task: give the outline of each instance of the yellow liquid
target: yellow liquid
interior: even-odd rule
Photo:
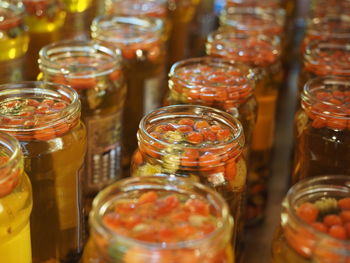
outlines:
[[[28,27],[29,27],[29,32],[32,33],[46,33],[55,31],[62,27],[64,23],[66,15],[66,11],[58,11],[54,19],[43,18],[39,18],[35,16],[32,15],[25,18],[25,22]]]
[[[17,58],[24,55],[28,49],[29,37],[27,33],[23,33],[23,34],[15,38],[10,38],[6,37],[0,38],[0,61],[5,61]]]
[[[29,189],[24,189],[28,191],[12,193],[4,197],[0,198],[0,251],[1,263],[31,263],[32,261],[30,237],[29,216],[31,210],[30,194]],[[25,180],[29,184],[27,177]]]
[[[79,12],[79,13],[84,11],[88,8],[90,7],[92,1],[90,0],[63,0],[64,6],[65,4],[65,9],[70,12],[75,13],[75,12]]]

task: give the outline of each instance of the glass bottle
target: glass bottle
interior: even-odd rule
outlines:
[[[272,244],[272,263],[305,263],[318,262],[322,263],[349,262],[350,258],[350,252],[348,211],[350,198],[350,175],[329,175],[304,179],[292,187],[288,192],[282,204],[281,225],[276,232]]]
[[[59,40],[60,36],[60,30],[64,24],[66,14],[60,1],[56,0],[23,0],[26,13],[24,20],[29,29],[30,42],[29,45],[25,60],[25,74],[26,80],[36,80],[39,70],[37,62],[39,55],[39,50],[44,46]]]
[[[23,58],[28,48],[29,36],[23,20],[24,12],[23,5],[20,3],[15,4],[10,2],[2,1],[0,3],[0,15],[2,19],[0,23],[0,71],[0,83],[4,83],[23,80]]]
[[[267,197],[267,181],[269,176],[271,155],[274,142],[275,124],[276,103],[278,95],[278,90],[282,81],[282,73],[280,56],[281,52],[279,38],[262,35],[254,35],[242,33],[234,33],[224,29],[221,29],[208,36],[207,47],[207,54],[212,56],[221,57],[237,62],[244,63],[254,69],[256,78],[255,93],[258,104],[258,108],[257,119],[253,133],[251,148],[250,159],[248,182],[248,197],[247,222],[254,222],[262,219]]]
[[[350,62],[348,58],[350,54],[350,48],[348,44],[350,39],[350,38],[337,38],[339,39],[328,40],[330,39],[318,40],[314,40],[309,43],[306,48],[304,55],[302,68],[299,80],[299,91],[301,92],[306,82],[312,78],[333,75],[342,78],[347,78],[350,74]]]
[[[301,107],[295,117],[295,124],[296,138],[294,168],[292,181],[294,183],[305,177],[310,177],[325,174],[349,174],[350,170],[350,162],[348,161],[350,157],[350,133],[348,123],[350,119],[348,102],[350,98],[350,82],[346,79],[341,79],[328,76],[324,77],[315,78],[307,82],[301,95]]]
[[[173,64],[178,61],[186,58],[190,56],[189,51],[190,53],[190,43],[189,39],[190,35],[190,25],[193,20],[197,8],[201,0],[168,0],[168,4],[169,16],[171,22],[172,28],[169,41],[168,42],[168,65],[169,67]]]
[[[113,46],[123,58],[126,79],[128,89],[127,93],[123,126],[123,144],[125,151],[123,158],[123,163],[124,167],[129,167],[131,155],[137,147],[136,135],[141,118],[150,111],[160,106],[163,94],[165,92],[164,83],[165,74],[164,69],[166,55],[163,38],[162,40],[163,25],[162,20],[155,18],[122,17],[114,16],[102,16],[95,19],[92,25],[92,37],[100,43]]]
[[[230,243],[232,231],[233,221],[226,204],[220,195],[203,185],[174,177],[152,176],[139,178],[130,178],[122,180],[110,186],[101,192],[94,201],[94,205],[90,217],[91,236],[84,251],[82,263],[105,263],[109,262],[122,263],[132,262],[145,263],[151,262],[156,263],[167,262],[171,263],[180,262],[233,263]],[[133,222],[125,228],[116,225],[119,220],[123,221],[132,218]],[[152,220],[145,217],[154,214]],[[131,207],[131,211],[126,209]]]
[[[40,52],[39,65],[45,81],[68,85],[74,89],[78,94],[82,105],[81,110],[81,116],[87,130],[87,150],[85,158],[84,175],[84,194],[86,195],[87,207],[90,207],[93,199],[97,192],[117,179],[121,177],[121,125],[126,92],[126,88],[124,76],[122,72],[120,59],[111,48],[89,41],[64,41],[45,46]],[[91,208],[86,208],[87,212]]]
[[[83,231],[84,227],[82,201],[82,178],[79,172],[83,163],[86,143],[84,126],[80,120],[80,102],[77,93],[69,87],[57,84],[41,82],[22,82],[0,85],[0,130],[15,136],[20,143],[24,154],[24,169],[31,181],[33,189],[33,208],[30,220],[31,235],[33,259],[33,263],[40,263],[52,261],[59,262],[75,262],[79,260],[83,245]]]
[[[0,132],[0,215],[0,251],[2,263],[32,263],[32,258],[31,251],[29,218],[32,208],[32,191],[29,179],[23,170],[23,156],[18,141],[10,135]]]
[[[213,108],[195,105],[175,105],[158,109],[145,116],[140,123],[140,128],[137,135],[139,147],[133,156],[131,172],[133,176],[151,175],[159,173],[188,178],[194,181],[198,181],[213,188],[222,195],[229,205],[231,213],[235,220],[234,237],[243,231],[243,220],[241,216],[243,209],[243,197],[246,186],[246,175],[247,171],[245,158],[242,153],[244,146],[244,136],[242,127],[239,121],[229,114]]]
[[[230,62],[231,61],[222,58],[208,57],[202,57],[200,58],[192,58],[180,61],[174,64],[171,69],[169,75],[169,92],[166,100],[168,105],[185,104],[193,104],[213,107],[226,112],[239,120],[242,124],[244,132],[247,150],[248,153],[249,151],[257,113],[257,104],[254,92],[254,75],[253,71],[243,64]]]

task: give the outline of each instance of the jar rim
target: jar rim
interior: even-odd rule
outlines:
[[[296,211],[294,203],[301,198],[308,196],[313,196],[317,193],[333,192],[337,191],[343,193],[350,194],[350,175],[320,175],[318,176],[309,178],[305,178],[298,182],[290,188],[287,194],[282,203],[282,205],[286,210],[289,216],[290,220],[298,225],[300,225],[309,232],[314,234],[316,238],[325,239],[331,240],[338,243],[345,244],[346,246],[350,245],[350,240],[342,240],[338,239],[320,231],[318,231],[309,224],[301,219],[296,213]],[[345,185],[336,185],[331,181],[344,181],[348,183]],[[282,214],[281,219],[283,223],[285,220]]]
[[[5,95],[5,98],[11,97],[18,98],[24,98],[28,95],[34,97],[41,95],[49,95],[53,96],[57,98],[61,96],[65,96],[65,98],[69,99],[69,103],[64,109],[59,111],[59,113],[66,113],[61,116],[51,121],[45,121],[45,125],[38,127],[31,128],[27,128],[22,125],[12,125],[4,126],[0,127],[0,130],[8,132],[16,132],[20,134],[22,132],[28,133],[40,130],[44,130],[64,121],[68,118],[73,117],[80,113],[81,106],[78,94],[75,90],[68,86],[61,84],[49,82],[37,81],[23,81],[21,82],[16,82],[4,84],[0,85],[0,98]],[[32,116],[16,116],[16,119],[20,119],[25,120],[29,118],[29,121]],[[1,113],[0,116],[4,116]],[[14,96],[19,95],[19,97]]]
[[[328,15],[330,16],[320,17],[316,17],[308,20],[307,23],[307,34],[310,34],[316,36],[321,36],[325,34],[326,33],[328,37],[336,39],[341,38],[350,38],[350,31],[349,33],[350,25],[350,16],[348,15]],[[328,32],[327,30],[325,33],[325,29],[329,29],[327,25],[334,21],[338,21],[345,24],[347,26],[345,30],[339,32],[339,27],[332,28],[332,30]]]
[[[244,138],[243,127],[240,121],[228,113],[214,108],[200,105],[171,105],[154,110],[142,118],[139,125],[139,129],[137,133],[137,137],[140,142],[141,138],[148,141],[154,141],[166,147],[177,147],[172,143],[166,142],[153,137],[147,129],[147,124],[150,122],[156,122],[162,120],[169,120],[169,114],[172,114],[170,119],[181,117],[186,117],[193,116],[195,117],[206,116],[215,120],[219,120],[218,119],[230,128],[234,135],[231,139],[223,144],[214,145],[206,146],[207,151],[222,149],[221,155],[233,149],[226,149],[226,144],[231,144],[238,141],[239,150],[242,150],[244,146]],[[186,145],[186,148],[197,148],[194,146],[190,147]],[[184,113],[191,113],[191,115],[186,114]],[[233,128],[233,124],[237,126]],[[178,147],[184,147],[179,145]]]
[[[122,16],[102,15],[97,17],[92,21],[91,30],[91,34],[93,39],[100,41],[107,42],[111,44],[130,44],[142,42],[146,41],[151,42],[158,41],[161,37],[164,25],[162,19],[158,18],[150,17]],[[135,36],[131,36],[120,38],[107,33],[113,30],[118,29],[125,25],[129,25],[135,28],[139,29],[143,29]],[[150,33],[151,37],[147,34],[144,33]]]
[[[67,40],[55,42],[45,46],[39,51],[39,59],[38,61],[41,71],[46,71],[52,74],[62,74],[68,78],[89,78],[97,76],[109,74],[110,73],[121,67],[121,59],[114,50],[95,41]],[[77,75],[75,71],[76,67],[76,64],[66,64],[58,63],[57,60],[63,58],[65,59],[77,57],[88,57],[95,58],[98,55],[99,60],[93,63],[89,60],[86,64],[78,62],[80,66],[92,68],[90,73],[80,74],[83,72],[79,71]]]
[[[267,29],[272,27],[270,26],[276,25],[281,26],[281,31],[285,21],[286,11],[282,8],[274,8],[248,7],[230,7],[225,9],[220,16],[220,26],[227,26],[234,27],[240,30],[244,30],[264,32]],[[241,23],[240,19],[244,16],[251,16],[257,18],[262,21],[271,22],[267,24],[252,25],[245,23]]]
[[[5,167],[12,164],[14,162],[18,159],[22,159],[23,158],[23,154],[18,140],[13,136],[2,131],[0,131],[0,145],[7,148],[11,151],[11,155],[6,163],[0,164],[0,170]]]
[[[316,103],[319,103],[326,106],[331,106],[335,108],[340,108],[340,106],[334,103],[327,101],[323,101],[317,98],[315,92],[320,91],[330,91],[334,85],[340,86],[339,85],[347,87],[347,90],[350,91],[350,81],[346,79],[341,78],[334,76],[327,76],[325,77],[318,77],[308,80],[304,86],[303,91],[301,95],[301,105],[304,109]],[[319,112],[316,114],[327,117],[331,115],[331,116],[338,119],[346,119],[346,120],[350,118],[350,116],[346,117],[346,115],[343,116],[339,114],[333,114],[332,116],[330,112],[325,113]],[[329,87],[325,85],[333,85]]]
[[[229,211],[228,205],[218,193],[212,189],[199,183],[190,181],[187,179],[183,179],[173,176],[166,176],[154,175],[150,176],[134,177],[122,179],[107,187],[98,194],[93,201],[92,209],[89,216],[89,221],[93,229],[104,236],[116,237],[121,240],[127,243],[131,242],[140,246],[152,249],[169,249],[188,248],[196,246],[220,235],[227,229],[231,232],[234,222],[234,221]],[[121,193],[125,194],[128,190],[141,189],[148,189],[169,190],[191,194],[189,193],[188,186],[192,189],[199,189],[205,193],[208,200],[210,195],[210,201],[215,203],[221,216],[218,226],[215,230],[203,238],[175,243],[168,244],[147,242],[134,239],[114,232],[103,223],[102,218],[108,207],[104,202],[108,197],[109,194],[114,193],[116,198],[119,188]],[[183,189],[180,187],[184,185]],[[148,188],[141,188],[145,186]]]
[[[215,66],[223,68],[226,67],[226,68],[237,69],[237,72],[245,71],[238,77],[242,77],[246,79],[245,84],[255,78],[254,71],[244,63],[240,62],[233,61],[225,58],[209,56],[205,56],[203,57],[191,58],[182,60],[177,62],[173,64],[168,75],[169,77],[174,79],[181,80],[187,88],[204,88],[202,87],[209,88],[217,89],[228,86],[227,84],[223,85],[219,85],[195,84],[190,81],[186,81],[179,75],[177,71],[185,68],[188,66],[198,65],[199,66],[206,65]],[[235,83],[234,85],[242,85],[242,83]]]

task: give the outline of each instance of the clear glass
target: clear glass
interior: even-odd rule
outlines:
[[[232,263],[232,249],[230,242],[232,232],[233,220],[229,213],[228,207],[221,196],[203,185],[174,177],[154,176],[153,177],[129,178],[118,182],[102,191],[94,201],[93,209],[90,216],[91,235],[83,255],[83,263],[104,263],[151,262],[155,263],[170,262]],[[177,197],[180,201],[175,207],[180,210],[184,203],[188,204],[194,200],[201,200],[209,209],[215,228],[210,234],[205,234],[200,238],[177,242],[171,242],[141,241],[130,236],[135,228],[143,229],[151,226],[152,232],[156,233],[157,229],[153,225],[165,225],[169,219],[165,212],[151,225],[138,222],[130,232],[120,233],[114,232],[106,220],[106,216],[121,202],[134,202],[151,192],[160,197],[155,201],[153,208],[157,209],[159,203],[169,197]],[[188,221],[196,221],[197,225],[201,224],[198,219],[205,220],[205,216],[196,215],[194,210]],[[152,202],[144,205],[151,206],[147,213],[152,213]],[[137,217],[136,212],[131,212],[131,216]]]
[[[165,102],[170,105],[183,104],[193,104],[213,107],[226,112],[239,120],[242,124],[244,132],[247,150],[248,153],[256,120],[257,110],[257,102],[254,93],[255,85],[254,72],[245,65],[238,63],[234,63],[222,58],[210,57],[202,57],[188,59],[175,63],[170,70],[168,83],[169,87],[169,93]]]
[[[253,0],[227,0],[226,3],[225,7],[226,9],[232,7],[238,8],[241,7],[251,7],[270,8],[277,8],[281,7],[281,2],[283,1],[277,0],[269,0],[265,1]]]
[[[348,161],[350,157],[350,133],[348,123],[350,119],[348,102],[350,90],[350,81],[329,77],[322,78],[315,78],[307,82],[301,95],[301,107],[295,117],[296,144],[294,165],[292,181],[296,182],[303,178],[315,176],[323,174],[346,174],[350,173],[350,162]]]
[[[207,54],[212,56],[221,57],[237,62],[243,63],[254,69],[256,78],[255,93],[258,104],[257,120],[254,128],[252,142],[250,158],[248,182],[248,195],[247,222],[257,221],[262,219],[267,197],[267,182],[270,171],[269,169],[272,149],[274,142],[276,103],[278,95],[278,90],[282,83],[283,75],[281,65],[281,48],[279,38],[262,35],[254,35],[242,33],[233,33],[229,30],[225,29],[221,29],[208,36],[207,47]]]
[[[103,44],[113,46],[121,55],[123,59],[126,79],[128,89],[127,93],[123,126],[123,147],[124,145],[123,165],[129,168],[131,155],[137,147],[136,135],[141,118],[150,111],[157,108],[161,105],[162,98],[165,91],[165,51],[164,42],[162,38],[163,26],[162,20],[154,18],[118,17],[116,16],[101,16],[94,20],[92,26],[92,38]]]
[[[92,2],[92,0],[62,0],[65,10],[72,13],[81,13],[85,11],[91,6]]]
[[[167,0],[130,0],[126,1],[120,0],[104,0],[103,5],[104,13],[109,15],[126,16],[142,16],[155,17],[165,19],[167,15]]]
[[[305,179],[292,187],[287,194],[282,204],[281,222],[281,226],[276,232],[272,244],[272,263],[303,263],[320,262],[324,263],[347,262],[350,260],[350,244],[349,239],[343,240],[334,237],[326,232],[332,233],[332,226],[328,228],[328,226],[318,222],[331,214],[333,215],[341,212],[341,200],[350,196],[350,176],[342,175],[337,176],[331,175],[323,176]],[[318,209],[318,217],[313,223],[311,218],[306,221],[302,219],[300,209],[304,205]],[[315,228],[321,224],[322,228]],[[337,228],[341,227],[338,224]]]
[[[25,80],[36,80],[39,70],[37,61],[39,56],[39,50],[44,46],[59,40],[60,36],[60,30],[64,24],[66,14],[60,1],[56,0],[24,0],[23,3],[25,8],[26,14],[24,18],[25,24],[28,26],[30,39],[28,50],[25,60]]]
[[[349,14],[350,10],[350,1],[348,0],[311,0],[310,2],[309,17],[312,18],[321,18],[328,15],[344,15]]]
[[[303,88],[307,81],[311,79],[316,77],[329,76],[336,76],[342,78],[348,78],[350,75],[350,62],[348,58],[350,54],[350,48],[348,44],[350,39],[350,38],[337,38],[339,39],[328,40],[330,39],[318,40],[314,40],[310,42],[307,46],[304,54],[303,65],[300,76],[299,81],[299,91],[302,92]]]
[[[222,195],[229,205],[231,214],[235,219],[234,233],[243,232],[243,218],[241,217],[243,210],[243,198],[246,187],[246,176],[247,170],[245,158],[242,153],[244,146],[244,136],[242,127],[239,121],[229,114],[222,111],[207,107],[195,105],[176,105],[161,108],[152,112],[144,117],[140,124],[140,128],[137,135],[139,147],[133,156],[131,172],[133,176],[152,175],[158,173],[188,178],[194,181],[198,181],[213,188]],[[217,141],[218,137],[212,139],[206,136],[200,145],[186,142],[186,138],[191,136],[185,132],[183,134],[180,126],[178,131],[171,129],[166,135],[172,143],[167,142],[159,138],[156,127],[161,125],[178,127],[175,125],[183,119],[187,119],[191,122],[206,122],[212,125],[220,126],[220,129],[226,129],[233,136],[227,141],[223,142]],[[205,134],[205,129],[201,132]]]
[[[75,262],[79,260],[83,245],[83,233],[84,227],[83,214],[82,185],[83,179],[81,174],[79,173],[83,163],[86,145],[86,135],[85,128],[80,119],[80,104],[77,93],[72,89],[63,85],[41,82],[22,82],[0,85],[0,130],[15,136],[20,143],[24,154],[24,168],[31,181],[33,189],[33,207],[30,222],[33,258],[33,263],[40,263],[52,261],[61,262]]]
[[[97,192],[117,179],[121,177],[121,129],[123,110],[125,102],[126,90],[126,83],[122,72],[120,59],[112,49],[96,43],[88,41],[65,41],[54,43],[44,47],[40,52],[39,66],[43,75],[43,80],[68,85],[74,89],[78,94],[82,105],[81,110],[81,116],[87,130],[87,151],[85,159],[84,192],[87,196],[87,206],[91,207],[92,200]]]
[[[3,19],[0,23],[0,84],[10,82],[23,80],[23,57],[28,50],[29,36],[23,20],[24,12],[23,5],[20,3],[14,4],[10,2],[2,1],[0,3],[0,15]]]
[[[262,34],[270,36],[278,36],[282,37],[284,32],[285,16],[285,11],[281,8],[267,8],[255,7],[238,8],[229,8],[225,9],[220,16],[220,26],[224,28],[226,27],[233,31],[237,33]]]
[[[32,191],[29,179],[23,170],[23,156],[18,141],[10,135],[0,132],[0,207],[2,208],[0,211],[0,251],[2,263],[32,263],[29,218],[32,208]]]

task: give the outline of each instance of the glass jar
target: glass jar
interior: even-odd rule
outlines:
[[[62,0],[65,10],[71,13],[81,13],[87,10],[91,5],[93,0]]]
[[[0,84],[4,83],[22,80],[23,78],[23,58],[28,48],[29,36],[23,20],[24,12],[23,5],[19,3],[16,5],[10,2],[2,1],[0,3],[0,15],[2,18],[0,25]]]
[[[139,122],[144,115],[160,106],[163,94],[165,91],[164,84],[165,80],[165,51],[164,42],[162,38],[163,22],[159,19],[153,18],[120,17],[106,16],[102,16],[95,19],[92,25],[92,37],[100,43],[113,46],[122,56],[124,62],[124,66],[128,89],[127,93],[123,126],[123,144],[125,151],[123,158],[123,163],[124,167],[129,167],[131,155],[137,147],[136,135]]]
[[[244,132],[247,150],[248,153],[256,120],[257,110],[257,104],[254,92],[254,75],[253,71],[243,64],[230,62],[230,61],[222,58],[208,57],[187,59],[176,63],[172,67],[169,74],[169,93],[167,97],[167,104],[173,105],[180,104],[193,104],[213,107],[225,111],[239,120],[242,124]]]
[[[222,28],[226,28],[237,33],[247,33],[256,35],[257,34],[262,34],[270,36],[277,36],[282,37],[284,31],[285,15],[285,11],[280,8],[259,8],[249,7],[243,8],[227,8],[220,16],[220,25]]]
[[[121,129],[122,117],[126,93],[126,87],[123,73],[122,72],[120,59],[113,50],[93,42],[87,41],[66,41],[54,43],[44,47],[40,52],[39,66],[43,74],[43,80],[68,85],[74,89],[78,94],[82,105],[81,110],[81,116],[87,130],[87,152],[85,157],[84,186],[84,194],[86,194],[87,207],[91,206],[92,200],[99,190],[110,184],[121,176]],[[90,208],[85,208],[88,212]]]
[[[340,175],[338,176],[331,175],[305,179],[292,187],[287,194],[282,204],[281,222],[281,226],[276,232],[272,244],[272,263],[305,263],[318,262],[322,263],[349,262],[350,258],[349,225],[348,217],[350,197],[350,175]]]
[[[86,143],[84,126],[80,120],[80,104],[77,93],[69,87],[57,84],[41,82],[22,82],[0,85],[0,130],[13,135],[19,140],[24,154],[24,168],[30,179],[33,187],[33,207],[30,222],[33,259],[33,263],[54,261],[63,262],[75,262],[79,259],[83,244],[83,231],[84,227],[82,203],[82,178],[79,172],[83,163]]]
[[[267,180],[270,173],[270,163],[272,150],[274,142],[275,124],[276,103],[278,95],[278,89],[282,81],[282,72],[281,68],[279,39],[275,37],[270,37],[263,35],[254,35],[239,33],[233,33],[227,30],[220,29],[208,37],[207,48],[207,54],[213,56],[226,58],[235,62],[240,62],[244,63],[255,70],[256,81],[255,90],[255,94],[258,104],[258,108],[257,119],[253,133],[250,158],[248,182],[248,197],[247,222],[253,222],[262,219],[267,197]]]
[[[346,43],[349,42],[350,36],[350,23],[349,18],[343,16],[333,15],[330,15],[319,18],[315,18],[308,20],[305,35],[302,43],[301,50],[303,54],[309,44],[309,43],[315,40],[326,40],[329,42],[337,41],[338,42],[342,42]]]
[[[168,4],[169,16],[171,22],[172,28],[169,41],[168,42],[168,65],[169,67],[176,62],[190,56],[189,51],[190,53],[190,25],[195,15],[197,7],[201,0],[180,0],[182,1],[174,0],[168,0]]]
[[[21,151],[20,146],[17,140],[7,134],[0,132],[0,208],[0,251],[2,263],[32,263],[32,258],[31,251],[29,218],[32,207],[32,193],[31,184],[28,177],[23,171],[23,155]],[[19,247],[21,252],[18,251]]]
[[[311,0],[310,2],[309,17],[312,18],[321,18],[328,15],[338,15],[349,14],[350,10],[350,1],[348,0]]]
[[[179,262],[232,263],[232,249],[230,242],[232,232],[233,220],[229,213],[228,207],[221,196],[203,185],[172,177],[152,176],[154,177],[131,178],[125,179],[110,186],[101,192],[94,201],[93,209],[90,215],[91,236],[85,248],[82,263],[132,262],[143,263]],[[126,227],[118,226],[118,222],[125,222],[126,219],[129,223]],[[147,214],[153,217],[147,219]]]
[[[249,7],[270,8],[277,8],[281,7],[281,1],[279,0],[269,0],[265,1],[253,0],[227,0],[225,4],[225,8],[227,9],[231,7],[239,8],[242,7]]]
[[[104,13],[108,15],[127,16],[156,17],[161,19],[165,19],[167,15],[167,0],[130,0],[126,1],[120,0],[104,0],[103,5]]]
[[[310,42],[306,48],[304,56],[303,65],[299,81],[299,91],[301,92],[306,82],[311,79],[317,77],[327,76],[331,75],[343,78],[348,78],[350,75],[350,62],[348,58],[350,54],[350,48],[348,44],[350,39],[350,38],[343,39],[339,38],[339,39],[331,41],[327,39],[323,40],[315,40]]]
[[[151,175],[159,173],[188,178],[194,181],[198,181],[218,191],[229,204],[231,213],[235,220],[234,234],[240,235],[243,230],[243,220],[241,216],[243,209],[243,197],[246,186],[246,175],[247,171],[245,158],[242,153],[244,146],[244,136],[242,127],[239,121],[229,114],[213,108],[195,105],[175,105],[158,109],[145,116],[140,123],[140,128],[137,135],[139,146],[133,157],[131,170],[133,176]]]
[[[64,24],[66,13],[63,9],[60,1],[56,0],[23,0],[23,2],[26,12],[24,19],[26,25],[28,26],[30,38],[29,46],[25,61],[25,65],[26,73],[25,71],[26,80],[36,80],[39,70],[37,62],[39,55],[39,50],[44,46],[59,40],[60,36],[60,30]]]
[[[350,119],[348,102],[350,90],[350,81],[331,77],[319,77],[311,80],[307,82],[301,95],[301,109],[296,113],[295,120],[296,141],[294,167],[292,180],[294,183],[305,177],[310,177],[325,174],[350,174],[350,154],[349,150],[350,146],[350,132],[348,123]]]

